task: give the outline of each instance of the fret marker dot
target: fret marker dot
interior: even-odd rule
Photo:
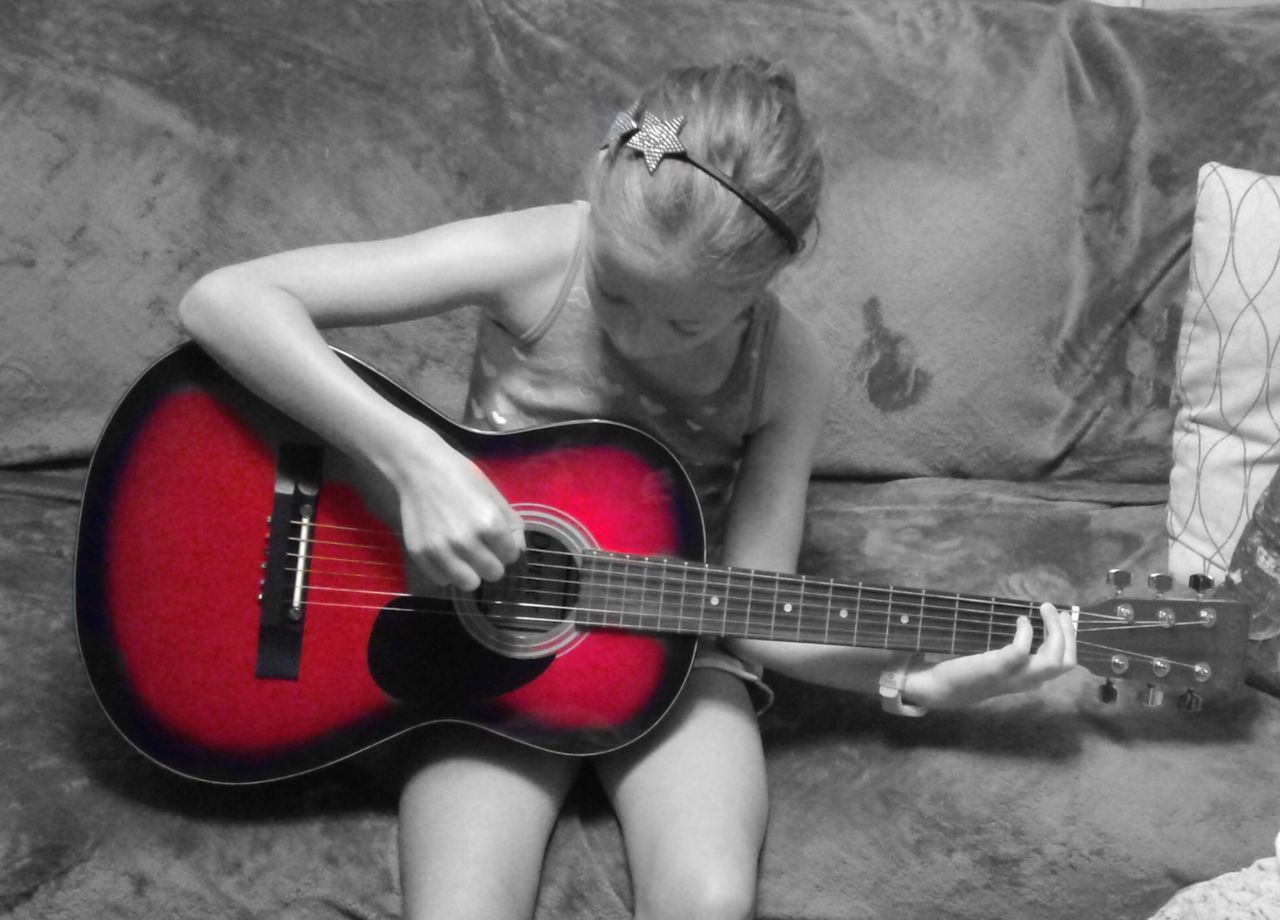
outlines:
[[[904,614],[900,618],[901,624],[906,625],[910,622],[910,617]]]
[[[848,610],[842,608],[839,612],[839,616],[842,618],[848,618]]]
[[[783,605],[784,612],[788,613],[792,612],[793,606],[790,602]]]
[[[719,597],[713,596],[710,600],[711,606],[718,606],[720,601]]]

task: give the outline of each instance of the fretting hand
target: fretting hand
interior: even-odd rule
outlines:
[[[983,653],[949,659],[913,670],[907,677],[903,698],[911,703],[928,707],[959,707],[1000,695],[1030,690],[1071,670],[1076,666],[1076,631],[1069,611],[1059,611],[1053,604],[1043,603],[1040,609],[1045,638],[1037,650],[1032,651],[1033,631],[1030,619],[1024,616],[1018,618],[1014,639],[1009,645]]]

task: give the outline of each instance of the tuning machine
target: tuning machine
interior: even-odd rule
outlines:
[[[1098,688],[1098,692],[1099,698],[1102,703],[1109,704],[1114,704],[1118,698],[1118,689],[1111,680],[1108,680]]]
[[[1215,579],[1210,575],[1202,573],[1196,573],[1188,576],[1188,586],[1201,598],[1215,587]]]
[[[1159,688],[1150,684],[1138,693],[1138,701],[1143,705],[1152,708],[1161,706],[1164,701],[1164,692]]]
[[[1120,569],[1110,569],[1107,574],[1107,582],[1114,588],[1117,595],[1123,594],[1124,590],[1132,583],[1132,575],[1128,570]]]

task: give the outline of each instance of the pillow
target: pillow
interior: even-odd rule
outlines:
[[[1200,169],[1193,231],[1189,287],[1180,331],[1174,392],[1173,461],[1167,519],[1170,573],[1181,579],[1202,572],[1221,580],[1254,507],[1280,465],[1280,369],[1272,370],[1280,343],[1280,178],[1210,162]]]

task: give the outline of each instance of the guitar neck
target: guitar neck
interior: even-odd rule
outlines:
[[[1018,616],[1027,615],[1038,630],[1038,603],[1034,602],[836,581],[805,576],[593,551],[583,557],[580,602],[570,618],[583,625],[643,631],[921,651],[952,655],[967,654],[1004,646],[1012,640]]]

